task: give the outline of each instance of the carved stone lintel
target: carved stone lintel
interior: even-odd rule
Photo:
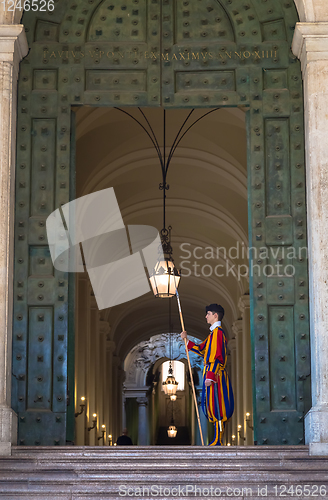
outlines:
[[[18,25],[6,25],[0,24],[0,61],[10,63],[15,66],[14,79],[17,80],[20,61],[27,55],[28,51],[28,46],[24,28],[24,26],[20,24]]]
[[[326,61],[328,52],[328,22],[321,22],[319,23],[298,23],[296,24],[292,47],[293,53],[300,59],[302,68],[303,78],[307,70],[307,66],[310,62],[321,61]]]

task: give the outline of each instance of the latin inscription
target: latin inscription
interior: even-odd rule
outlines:
[[[225,50],[215,52],[213,51],[196,51],[168,52],[164,53],[149,51],[116,51],[90,50],[88,51],[60,50],[53,51],[43,50],[43,59],[47,61],[62,59],[71,60],[78,59],[80,60],[87,56],[99,62],[102,58],[111,60],[115,62],[119,60],[129,60],[133,61],[148,60],[160,60],[165,62],[180,61],[202,61],[219,60],[223,61],[236,60],[234,61],[250,59],[254,61],[268,59],[275,60],[278,56],[277,50],[255,50],[251,51],[245,50]]]

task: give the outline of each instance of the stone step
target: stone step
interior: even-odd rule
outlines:
[[[125,498],[160,499],[186,498],[191,499],[212,498],[259,498],[264,496],[271,499],[284,496],[302,499],[312,497],[322,498],[328,495],[328,458],[309,456],[308,446],[288,446],[216,447],[167,446],[89,447],[68,446],[66,447],[13,447],[12,457],[0,457],[0,499],[13,500],[111,500]]]

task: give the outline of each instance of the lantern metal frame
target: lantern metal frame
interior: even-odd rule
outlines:
[[[176,269],[172,255],[173,252],[170,240],[171,240],[171,232],[172,228],[170,225],[167,229],[165,228],[160,231],[161,243],[160,251],[163,250],[164,258],[158,260],[153,270],[150,274],[150,281],[155,297],[164,298],[174,297],[179,284],[181,276],[181,272]]]
[[[179,384],[176,380],[173,374],[172,363],[171,359],[170,361],[169,374],[166,379],[162,384],[163,389],[165,394],[170,396],[176,394],[177,388]]]

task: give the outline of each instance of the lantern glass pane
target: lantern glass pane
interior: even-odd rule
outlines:
[[[176,437],[177,432],[177,428],[174,426],[170,426],[168,430],[167,429],[168,437],[172,438]]]
[[[167,395],[171,395],[175,394],[177,389],[177,385],[175,384],[170,383],[166,385],[167,389]]]
[[[156,276],[156,281],[158,292],[160,295],[167,294],[169,289],[170,276],[166,273],[166,274]]]
[[[170,295],[175,295],[177,289],[179,284],[180,278],[179,276],[176,276],[173,274],[169,276],[169,283],[168,290]]]
[[[176,276],[173,271],[174,265],[172,261],[168,260],[157,261],[153,272],[150,277],[150,281],[154,295],[162,298],[167,297],[174,296],[180,280],[180,276]]]
[[[154,295],[157,295],[158,291],[157,293],[156,282],[155,277],[154,275],[150,277],[150,282]]]

